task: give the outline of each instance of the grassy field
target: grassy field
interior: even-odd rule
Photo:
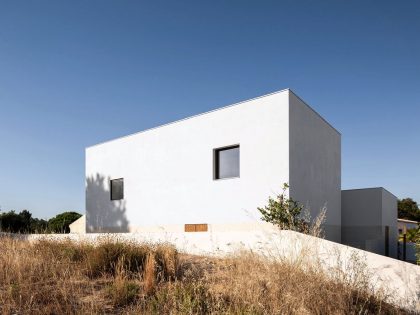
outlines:
[[[65,241],[43,241],[31,242],[3,237],[0,241],[0,314],[196,314],[404,314],[403,310],[383,302],[383,296],[372,291],[368,284],[367,274],[363,269],[355,270],[357,276],[348,279],[339,273],[329,272],[328,277],[320,267],[263,258],[248,252],[241,252],[225,258],[191,256],[177,252],[175,248],[166,244],[156,245],[121,242],[105,238],[95,245]]]

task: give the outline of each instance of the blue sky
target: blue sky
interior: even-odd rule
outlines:
[[[420,202],[420,1],[410,1],[126,1],[55,1],[0,1],[0,206],[3,211],[29,209],[35,216],[49,217],[66,210],[84,211],[84,148],[90,145],[288,87],[298,94],[342,133],[342,188],[384,186],[399,197],[411,196]]]

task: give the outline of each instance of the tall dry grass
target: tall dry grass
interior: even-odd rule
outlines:
[[[189,314],[377,314],[401,314],[405,311],[383,302],[380,297],[373,294],[363,273],[349,281],[328,276],[320,268],[282,261],[269,260],[249,252],[243,252],[224,258],[199,257],[180,254],[171,246],[166,244],[161,245],[139,244],[105,239],[94,245],[69,241],[39,241],[31,243],[27,241],[0,237],[0,314],[100,314],[104,313]]]

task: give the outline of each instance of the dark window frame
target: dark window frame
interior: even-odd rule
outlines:
[[[110,180],[110,199],[111,201],[122,200],[124,199],[124,178],[115,178]],[[114,198],[113,195],[113,181],[121,181],[122,183],[122,191],[121,198]]]
[[[213,180],[220,180],[229,179],[240,178],[240,144],[234,144],[232,145],[215,148],[213,150]],[[238,176],[224,177],[221,178],[219,172],[220,171],[219,167],[220,163],[219,158],[219,152],[232,149],[236,149],[234,148],[239,148],[238,169]]]

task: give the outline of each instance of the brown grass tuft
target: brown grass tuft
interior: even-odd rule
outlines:
[[[138,297],[139,292],[140,288],[139,284],[134,281],[128,279],[126,273],[124,261],[126,260],[123,256],[118,262],[116,268],[116,273],[114,279],[110,285],[108,289],[108,294],[111,299],[112,305],[118,307],[123,307],[128,305],[134,302]]]
[[[176,249],[172,245],[166,244],[162,244],[157,246],[155,253],[155,257],[157,268],[157,273],[159,280],[174,280],[176,275],[178,258],[178,254]]]
[[[149,295],[153,293],[155,289],[156,283],[156,267],[155,254],[153,253],[149,253],[148,257],[147,257],[143,275],[144,289],[144,294]]]

